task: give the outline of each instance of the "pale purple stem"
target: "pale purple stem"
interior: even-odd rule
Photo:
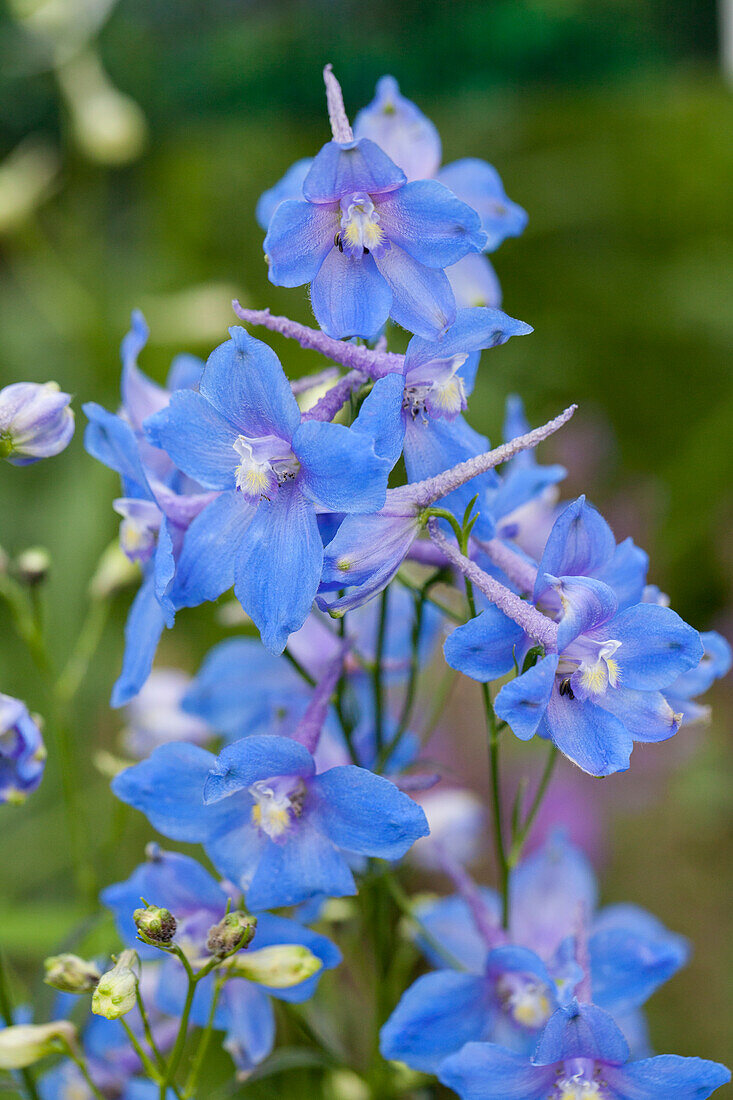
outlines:
[[[465,461],[436,476],[410,485],[411,497],[419,507],[427,507],[461,486],[475,477],[506,462],[520,452],[533,448],[560,429],[572,416],[578,407],[573,404],[557,417],[547,423],[492,450]]]
[[[576,961],[584,973],[576,988],[575,995],[579,1003],[586,1004],[592,1004],[591,965],[588,935],[587,914],[585,906],[581,901],[578,906],[578,913],[576,925],[575,949]]]
[[[265,327],[286,337],[296,340],[302,347],[316,350],[333,361],[351,370],[357,370],[375,380],[391,373],[404,374],[404,356],[335,339],[318,330],[291,320],[283,316],[272,315],[269,310],[253,310],[242,307],[235,299],[232,304],[235,313],[245,323]]]
[[[433,848],[442,869],[452,881],[457,891],[468,907],[477,931],[490,950],[504,942],[505,936],[482,897],[476,883],[461,864],[451,857],[440,842],[433,841]]]
[[[334,140],[339,143],[348,143],[353,142],[354,136],[345,110],[342,91],[339,82],[333,74],[331,63],[328,63],[323,70],[323,74],[326,90],[329,119]]]
[[[349,399],[350,395],[360,387],[365,380],[364,375],[356,371],[351,371],[340,379],[334,386],[309,409],[301,415],[303,420],[331,421]]]
[[[529,637],[543,645],[548,652],[556,650],[557,625],[532,606],[489,575],[452,545],[440,529],[436,518],[431,518],[428,525],[430,536],[449,561],[463,573],[465,577],[505,614],[522,628]]]
[[[537,574],[537,569],[520,554],[515,551],[502,540],[496,538],[486,541],[476,540],[477,544],[485,551],[492,562],[500,568],[509,579],[519,588],[521,592],[528,595],[533,592]]]
[[[339,372],[337,367],[326,368],[322,371],[293,380],[290,384],[293,394],[297,396],[311,389],[315,388],[328,382],[332,382],[339,377]]]
[[[331,698],[342,674],[345,657],[350,645],[346,643],[340,647],[337,655],[329,664],[314,690],[305,712],[292,735],[293,739],[301,743],[312,753],[316,750],[331,702]]]

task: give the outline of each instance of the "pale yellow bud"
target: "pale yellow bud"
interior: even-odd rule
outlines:
[[[116,1020],[130,1012],[135,1006],[139,975],[139,958],[134,950],[126,950],[120,956],[114,968],[101,977],[94,992],[92,1000],[92,1012],[111,1020]]]
[[[35,1025],[31,1024],[12,1026],[0,1030],[0,1070],[21,1069],[31,1065],[42,1058],[61,1049],[65,1046],[76,1048],[77,1034],[76,1028],[67,1021],[56,1021],[43,1025]]]
[[[320,970],[323,963],[304,945],[276,945],[233,956],[225,966],[231,977],[241,977],[256,983],[273,988],[288,988],[302,983]]]

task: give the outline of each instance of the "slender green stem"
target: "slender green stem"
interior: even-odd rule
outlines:
[[[146,1008],[139,987],[136,990],[136,997],[138,1008],[142,1022],[145,1038],[157,1064],[159,1071],[164,1072],[165,1068],[165,1062],[161,1053],[155,1041]]]
[[[374,702],[375,749],[377,754],[381,757],[384,743],[383,715],[384,707],[383,663],[387,624],[389,587],[386,587],[382,593],[375,652],[375,658],[372,673],[372,678]]]
[[[415,908],[411,900],[404,890],[389,866],[383,874],[383,879],[389,892],[398,908],[410,921],[425,941],[448,966],[459,971],[464,971],[467,967],[435,937],[416,913]]]
[[[69,703],[76,695],[85,678],[91,661],[99,645],[110,611],[110,600],[93,599],[90,604],[88,611],[70,656],[57,681],[55,690],[57,697],[65,703]]]
[[[188,1077],[182,1093],[183,1099],[193,1096],[196,1085],[210,1041],[219,998],[226,980],[226,973],[223,971],[218,974],[215,982],[209,1014],[205,1027],[202,1033],[193,1059]]]
[[[514,831],[513,841],[508,860],[510,869],[518,863],[521,856],[522,850],[550,784],[559,755],[558,750],[554,744],[550,746],[544,769],[530,808],[524,821],[520,828]]]
[[[188,988],[175,1043],[165,1074],[160,1082],[160,1100],[166,1100],[166,1095],[169,1087],[175,1079],[175,1075],[182,1057],[187,1037],[189,1019],[194,996],[196,989],[196,980],[189,977]]]
[[[148,1076],[158,1084],[161,1079],[161,1075],[151,1059],[145,1051],[124,1016],[121,1016],[120,1021],[124,1029],[133,1048],[137,1054]]]
[[[68,1054],[79,1070],[92,1094],[99,1100],[105,1100],[104,1095],[96,1085],[90,1075],[86,1065],[85,1059],[79,1054],[66,1042],[65,1047]]]
[[[55,671],[49,656],[36,620],[23,588],[6,575],[0,573],[0,598],[4,599],[9,609],[17,633],[26,646],[33,661],[40,673],[48,690],[52,690],[55,679]]]
[[[302,664],[295,656],[287,646],[283,654],[288,661],[309,686],[316,687],[316,682],[314,678],[305,668]]]
[[[427,744],[439,722],[454,686],[460,674],[455,670],[446,665],[434,694],[432,704],[420,736],[422,747]]]
[[[464,616],[460,614],[452,608],[431,596],[427,595],[425,600],[430,603],[438,609],[443,614],[455,622],[461,624],[465,621]],[[410,580],[401,570],[397,575],[396,579],[406,588],[415,594],[420,596],[421,590],[421,586]]]
[[[13,1026],[14,1022],[12,1005],[7,970],[2,951],[0,951],[0,1013],[7,1027]],[[39,1100],[39,1096],[33,1075],[30,1069],[24,1068],[19,1071],[28,1100]]]

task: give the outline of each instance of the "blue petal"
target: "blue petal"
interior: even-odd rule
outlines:
[[[118,798],[144,813],[156,830],[173,839],[195,843],[204,841],[223,816],[214,808],[207,808],[203,801],[204,783],[216,758],[204,749],[189,743],[167,743],[156,748],[148,759],[121,772],[112,782],[112,790]]]
[[[549,1020],[539,1040],[532,1062],[539,1066],[546,1066],[573,1059],[590,1059],[610,1065],[621,1065],[627,1061],[629,1054],[627,1043],[613,1019],[608,1013],[593,1005],[579,1004],[574,1000],[569,1006],[559,1008]]]
[[[612,531],[601,515],[581,496],[565,508],[555,522],[548,538],[538,571],[538,577],[535,589],[535,601],[544,591],[543,575],[547,573],[556,576],[580,576],[597,575],[609,564],[616,552],[616,544]]]
[[[368,138],[378,146],[404,171],[408,180],[433,178],[439,168],[441,157],[441,141],[436,127],[419,109],[415,104],[400,94],[398,83],[392,76],[383,76],[377,83],[375,99],[357,114],[353,127],[356,138]]]
[[[478,1040],[490,1033],[492,1014],[491,987],[484,976],[443,970],[422,976],[405,992],[396,1008],[380,1031],[380,1052],[385,1059],[403,1061],[413,1069],[434,1074],[443,1060],[472,1040]]]
[[[376,453],[388,461],[390,470],[395,465],[402,452],[405,430],[405,424],[402,412],[402,404],[404,392],[404,378],[401,374],[391,373],[377,380],[361,406],[357,418],[352,425],[352,431],[363,433],[373,440]]]
[[[409,482],[417,482],[441,473],[455,465],[488,450],[488,440],[474,431],[460,415],[449,421],[443,418],[407,419],[404,443],[404,457]],[[491,538],[494,532],[493,518],[488,507],[488,498],[483,492],[497,483],[493,470],[475,477],[441,499],[439,505],[452,511],[460,521],[468,504],[476,495],[480,494],[476,506],[479,517],[474,529],[477,536],[483,539]]]
[[[352,431],[342,425],[310,420],[301,424],[293,438],[293,451],[301,465],[299,484],[304,494],[316,504],[330,511],[344,513],[376,512],[385,505],[387,484],[390,468],[389,462],[376,454],[373,441],[365,433]]]
[[[223,1045],[234,1061],[238,1069],[246,1074],[267,1057],[274,1046],[276,1030],[274,1012],[267,994],[259,987],[248,981],[228,981],[224,987],[222,1000],[226,1015],[226,1036]]]
[[[518,455],[508,465],[502,475],[498,488],[490,492],[489,499],[492,514],[497,521],[511,514],[521,507],[539,498],[546,489],[564,479],[567,473],[566,469],[559,465],[541,466],[537,464],[516,466],[512,463],[524,455]],[[528,455],[533,452],[523,452]]]
[[[274,654],[282,653],[290,634],[302,626],[311,608],[320,580],[323,562],[323,548],[317,525],[314,506],[304,497],[297,485],[281,486],[273,501],[264,500],[258,505],[256,514],[247,530],[235,574],[235,594],[260,631],[263,644]]]
[[[85,403],[82,408],[89,420],[84,437],[84,444],[88,453],[105,465],[119,473],[125,481],[128,495],[137,495],[149,500],[153,498],[140,457],[138,443],[133,431],[129,424],[95,403]]]
[[[258,781],[281,776],[311,776],[316,769],[311,754],[302,744],[289,738],[269,735],[257,735],[241,739],[226,747],[212,764],[204,789],[204,801],[207,805],[221,800],[243,789],[247,789]]]
[[[545,574],[540,583],[543,588],[548,585],[556,590],[560,596],[562,611],[557,633],[557,650],[562,653],[578,636],[600,628],[613,617],[617,609],[617,602],[615,594],[611,588],[594,578],[566,576],[558,578]]]
[[[424,812],[420,806],[388,780],[355,765],[332,768],[314,778],[310,785],[310,795],[316,803],[311,811],[320,828],[338,847],[354,852],[390,860],[401,858],[418,838],[428,835],[429,831]]]
[[[330,840],[315,828],[305,815],[291,828],[285,843],[268,842],[265,846],[255,874],[247,893],[247,905],[254,910],[276,908],[298,904],[310,897],[320,893],[330,896],[354,895],[356,891],[353,876],[345,859]]]
[[[688,1058],[670,1055],[664,1055],[617,1067],[610,1067],[604,1071],[604,1076],[613,1091],[614,1100],[705,1100],[717,1089],[731,1080],[730,1071],[722,1064],[698,1058]]]
[[[455,263],[469,252],[478,252],[483,248],[486,238],[481,229],[480,218],[472,208],[461,201],[446,187],[434,180],[423,180],[409,183],[398,191],[384,197],[377,202],[380,228],[384,230],[391,246],[397,245],[420,263],[432,268],[442,269]]]
[[[356,337],[371,339],[380,331],[389,316],[392,303],[392,292],[375,265],[373,256],[349,256],[332,246],[311,284],[311,304],[318,323],[326,334],[341,340]]]
[[[180,389],[198,389],[205,364],[203,360],[198,357],[188,353],[182,353],[175,356],[171,363],[166,384],[168,391],[174,391]]]
[[[539,731],[542,736],[547,737],[572,761],[589,774],[603,776],[628,769],[633,743],[632,736],[618,719],[593,703],[560,695],[558,691],[553,690],[544,720]]]
[[[235,567],[247,529],[257,513],[257,506],[248,504],[236,490],[223,493],[201,512],[187,529],[177,566],[175,583],[171,598],[177,607],[196,606],[204,602],[213,601],[234,585]]]
[[[296,287],[313,281],[330,250],[334,249],[334,236],[339,227],[340,211],[335,205],[320,206],[304,201],[285,201],[278,206],[273,215],[263,245],[269,264],[269,279],[275,286]]]
[[[715,631],[701,633],[700,637],[704,650],[703,658],[699,664],[678,677],[672,686],[675,696],[691,698],[707,691],[717,679],[723,676],[730,670],[733,657],[731,647],[725,638]]]
[[[170,521],[167,517],[163,517],[158,532],[158,538],[154,558],[154,589],[156,597],[165,613],[165,625],[169,628],[173,627],[175,609],[170,594],[171,587],[173,583],[176,569],[176,552],[182,541],[183,534],[180,528]]]
[[[282,201],[303,199],[303,183],[312,164],[312,158],[302,158],[294,163],[274,186],[263,193],[257,203],[255,213],[256,219],[261,228],[266,231],[273,214]]]
[[[553,834],[542,848],[523,861],[512,871],[510,883],[511,917],[511,931],[514,942],[526,944],[544,958],[550,958],[567,934],[569,921],[582,910],[589,918],[595,909],[597,897],[595,877],[591,865],[580,850],[572,845],[560,834]]]
[[[440,1066],[437,1076],[442,1083],[456,1092],[462,1100],[545,1100],[556,1080],[555,1067],[535,1067],[523,1056],[491,1043],[480,1043],[472,1042],[466,1044],[460,1052],[447,1058]]]
[[[324,970],[336,968],[342,960],[341,951],[328,938],[307,928],[297,921],[267,913],[258,915],[256,942],[258,948],[281,944],[302,944],[321,960],[323,968],[306,981],[288,989],[262,988],[273,997],[291,1003],[300,1003],[310,998],[315,991]]]
[[[505,684],[500,691],[496,699],[495,708],[497,716],[508,723],[515,735],[525,741],[533,737],[546,713],[553,688],[558,664],[557,654],[550,654],[543,658],[521,675]]]
[[[247,890],[255,875],[260,861],[268,846],[272,843],[264,833],[251,822],[252,798],[245,793],[224,800],[220,804],[206,808],[212,812],[221,811],[220,818],[210,830],[205,843],[206,852],[217,871],[228,879],[243,891]]]
[[[407,252],[393,244],[374,257],[378,268],[392,292],[390,315],[397,323],[409,331],[428,338],[440,335],[456,318],[455,300],[448,280],[443,271],[428,267],[414,260]]]
[[[435,359],[446,359],[455,355],[489,349],[504,344],[513,336],[530,334],[533,330],[531,326],[506,314],[502,310],[476,307],[460,309],[456,312],[454,321],[446,332],[438,337],[418,334],[410,341],[406,354],[406,373]]]
[[[465,899],[459,896],[452,896],[418,905],[417,912],[421,925],[471,973],[478,974],[484,971],[489,949],[485,940],[478,929]],[[479,893],[484,907],[498,930],[501,922],[501,904],[496,892],[486,888],[480,888]],[[418,936],[418,944],[429,962],[438,967],[445,965],[445,960],[428,941]]]
[[[475,618],[456,628],[449,636],[444,645],[445,659],[450,666],[475,680],[486,682],[500,678],[513,669],[515,650],[522,641],[523,631],[494,605],[490,605]]]
[[[697,666],[703,655],[703,647],[698,633],[669,608],[651,604],[638,604],[623,611],[608,624],[609,637],[622,643],[615,655],[624,685],[629,688],[643,691],[658,690],[670,686],[679,675]]]
[[[480,216],[482,226],[488,238],[485,249],[493,252],[506,238],[519,236],[527,225],[528,216],[522,207],[508,199],[497,171],[487,162],[473,158],[465,158],[443,167],[438,175],[441,182],[452,190],[457,196],[476,210]]]
[[[125,649],[121,673],[113,688],[110,705],[117,707],[124,705],[138,693],[149,676],[161,634],[166,624],[166,614],[156,598],[154,576],[151,572],[141,586],[132,604],[125,627]]]
[[[617,1017],[642,1005],[659,987],[676,973],[688,960],[690,952],[688,941],[683,937],[670,932],[655,918],[638,907],[629,904],[613,906],[603,910],[594,922],[589,943],[594,1001]]]
[[[615,590],[620,609],[642,601],[649,560],[645,551],[635,545],[630,537],[617,546],[610,562],[596,574],[599,579]]]
[[[663,741],[674,735],[680,727],[682,715],[675,712],[663,693],[651,691],[635,691],[625,687],[622,682],[618,687],[610,689],[596,700],[598,705],[618,718],[636,741],[649,742]]]
[[[372,196],[395,190],[405,184],[405,175],[378,146],[368,139],[361,139],[345,145],[332,141],[323,146],[315,158],[303,184],[303,194],[308,201],[314,203],[329,203],[338,202],[346,195],[358,192],[366,192]]]
[[[218,346],[208,358],[200,386],[201,395],[209,400],[218,412],[247,436],[265,436],[273,434],[289,441],[302,418],[297,403],[277,355],[268,345],[256,339],[239,326],[232,326],[229,330],[231,339]]]
[[[460,260],[446,269],[446,275],[452,287],[458,308],[479,307],[500,308],[502,301],[502,289],[497,275],[492,265],[483,253],[469,253]]]
[[[170,405],[145,421],[145,432],[151,443],[167,452],[177,467],[206,488],[221,490],[235,489],[238,460],[234,447],[238,431],[201,394],[190,390],[181,390],[171,395]]]

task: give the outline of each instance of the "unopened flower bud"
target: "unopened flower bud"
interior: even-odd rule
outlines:
[[[139,958],[134,950],[125,950],[119,957],[113,969],[105,973],[100,979],[94,992],[92,1002],[92,1013],[115,1021],[135,1008],[139,969]]]
[[[77,1030],[69,1021],[55,1021],[44,1025],[21,1025],[11,1026],[0,1030],[0,1069],[5,1070],[21,1069],[31,1065],[48,1054],[54,1053],[65,1046],[75,1049],[77,1042]]]
[[[139,579],[139,569],[124,553],[119,544],[119,540],[115,539],[106,549],[99,560],[96,570],[89,584],[89,594],[92,599],[99,600],[105,599],[127,587]]]
[[[249,946],[255,934],[257,921],[255,917],[250,916],[240,911],[229,912],[221,921],[209,929],[206,947],[210,954],[223,958]]]
[[[144,942],[153,946],[168,945],[172,940],[177,927],[177,923],[175,918],[168,909],[150,905],[133,911],[133,919],[137,927],[139,938]]]
[[[9,385],[0,391],[0,458],[5,458],[13,465],[28,465],[42,458],[58,454],[68,445],[74,433],[74,413],[69,407],[71,396],[61,392],[55,381],[43,384],[22,382]]]
[[[300,984],[318,972],[322,966],[322,962],[306,946],[294,944],[270,946],[240,955],[235,955],[227,964],[228,973],[271,988],[285,989]]]
[[[22,583],[30,587],[34,587],[44,581],[47,576],[51,566],[51,557],[48,551],[42,547],[31,547],[19,554],[13,564],[15,574]]]
[[[88,992],[95,988],[101,976],[100,972],[96,965],[73,954],[67,953],[47,958],[44,963],[45,973],[44,983],[65,993],[80,994]]]
[[[38,719],[30,715],[24,703],[17,699],[0,694],[0,803],[20,804],[28,795],[38,787],[44,771],[46,754]]]

